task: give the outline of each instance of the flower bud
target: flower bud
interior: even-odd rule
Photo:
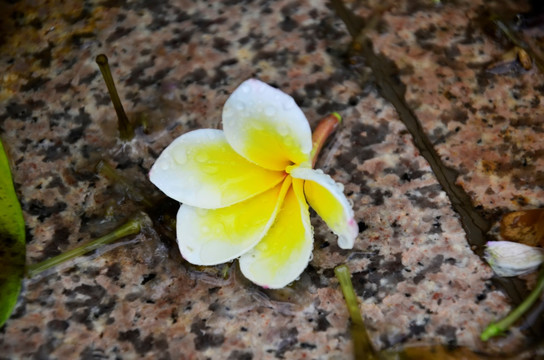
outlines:
[[[533,247],[515,242],[503,241],[488,241],[484,257],[492,268],[496,275],[503,277],[509,277],[523,275],[532,272],[537,269],[540,264],[544,261],[544,250],[537,247]]]

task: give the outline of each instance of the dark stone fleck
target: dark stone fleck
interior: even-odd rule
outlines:
[[[50,354],[54,351],[55,347],[55,342],[53,341],[47,341],[40,345],[39,347],[33,354],[32,359],[40,360],[43,359],[50,359]]]
[[[176,49],[176,50],[180,48],[180,46],[184,44],[189,42],[194,33],[195,32],[189,31],[181,31],[177,30],[179,31],[174,31],[174,36],[169,40],[164,41],[164,46],[168,48]]]
[[[68,322],[64,320],[55,319],[50,321],[47,324],[47,328],[52,331],[56,331],[63,332],[69,327],[69,323]]]
[[[50,67],[52,59],[52,50],[54,46],[51,42],[47,45],[49,46],[43,50],[39,52],[35,55],[35,58],[40,60],[40,65],[42,68],[46,68]]]
[[[156,277],[156,274],[154,273],[151,273],[143,275],[141,283],[141,285],[144,285],[148,282],[152,280]]]
[[[215,75],[211,78],[209,82],[212,89],[216,89],[220,86],[228,84],[227,83],[228,75],[226,72],[219,68],[218,67],[215,71]]]
[[[217,347],[224,343],[225,339],[223,334],[214,333],[210,332],[210,327],[206,325],[205,320],[197,319],[191,324],[191,333],[195,334],[194,344],[196,350],[201,351],[213,347]]]
[[[41,77],[36,77],[29,80],[28,80],[26,84],[21,86],[20,90],[24,92],[33,90],[37,90],[50,80],[49,78]]]
[[[141,295],[138,293],[130,293],[125,296],[125,301],[132,302],[138,299]]]
[[[379,206],[384,204],[384,198],[388,198],[392,196],[392,194],[389,190],[383,191],[381,189],[377,189],[377,190],[371,193],[370,195],[374,201],[374,205]]]
[[[119,277],[121,273],[121,267],[119,263],[115,263],[110,266],[109,265],[107,272],[104,274],[108,277],[114,280],[119,280]]]
[[[416,38],[418,43],[421,43],[427,40],[434,39],[437,28],[434,24],[432,24],[427,28],[418,29],[414,34]]]
[[[42,258],[47,258],[55,256],[61,253],[63,247],[69,244],[68,238],[70,234],[70,229],[63,227],[56,228],[52,238],[44,248],[42,252]]]
[[[98,71],[94,71],[86,76],[81,78],[79,81],[78,85],[88,85],[95,79],[98,74]]]
[[[456,346],[457,344],[456,332],[456,328],[450,325],[443,325],[437,329],[437,334],[444,336],[446,341],[449,346]]]
[[[425,323],[420,325],[415,323],[415,321],[412,321],[409,326],[410,333],[417,337],[418,336],[425,333],[426,331],[425,326],[426,328],[426,321]]]
[[[213,47],[220,52],[225,53],[227,53],[231,42],[221,37],[215,37],[213,40]]]
[[[440,190],[440,185],[436,184],[436,186],[434,185],[418,189],[419,194],[412,192],[408,192],[407,195],[408,199],[414,203],[414,205],[420,208],[425,208],[432,209],[437,208],[437,204],[430,200],[437,196]]]
[[[213,25],[217,24],[220,25],[227,21],[227,18],[221,17],[219,17],[215,19],[195,19],[193,20],[193,24],[197,27],[203,32],[208,33],[212,31],[209,28]]]
[[[298,25],[298,23],[289,16],[286,16],[282,22],[280,22],[279,26],[283,31],[290,32],[295,29]]]
[[[53,214],[66,210],[67,204],[60,201],[49,207],[44,205],[41,201],[36,199],[32,199],[27,203],[23,203],[23,209],[32,215],[37,216],[39,221],[43,221],[45,218],[49,217]]]
[[[67,145],[60,143],[54,143],[50,145],[40,153],[43,155],[45,155],[43,160],[46,162],[55,161],[61,159],[65,156],[69,154],[69,148]]]
[[[317,108],[317,112],[319,115],[323,115],[328,114],[334,112],[339,112],[347,108],[347,105],[345,104],[334,101],[330,102],[326,102],[322,105]]]
[[[139,329],[132,329],[134,330],[129,330],[125,332],[119,332],[118,337],[118,341],[126,341],[130,342],[138,353],[143,356],[153,348],[154,344],[154,340],[153,336],[149,335],[143,339],[140,338],[140,333]]]
[[[435,273],[439,271],[442,265],[444,259],[444,255],[438,254],[440,255],[437,255],[431,260],[429,265],[422,270],[415,276],[413,280],[415,284],[417,284],[423,280],[426,274],[431,273]]]
[[[331,325],[329,321],[327,319],[328,312],[324,310],[318,309],[318,314],[317,323],[315,329],[315,331],[326,331]]]
[[[80,354],[79,360],[93,360],[104,359],[108,358],[104,351],[105,350],[103,350],[99,348],[95,348],[91,346],[87,346]]]
[[[82,33],[77,33],[72,35],[70,41],[73,46],[77,48],[81,47],[84,43],[85,38],[86,39],[90,39],[95,38],[95,34],[91,32],[86,32]]]
[[[353,147],[361,148],[382,142],[385,138],[388,132],[388,126],[386,122],[382,119],[377,127],[364,124],[355,124],[352,129],[351,134],[351,141]]]
[[[184,85],[188,85],[192,83],[198,83],[207,78],[207,71],[202,68],[198,68],[193,71],[185,76],[181,81]]]
[[[276,352],[276,357],[283,358],[285,353],[286,352],[293,349],[298,342],[298,331],[296,327],[292,327],[290,328],[284,328],[280,330],[279,335],[282,340],[281,341]]]
[[[120,26],[115,28],[115,30],[106,40],[107,43],[111,43],[116,41],[132,32],[133,28],[125,28]]]
[[[443,233],[443,231],[441,227],[441,223],[439,221],[435,221],[437,222],[434,222],[429,232],[429,234],[439,234]]]
[[[337,156],[338,166],[344,170],[348,173],[352,173],[356,170],[357,166],[353,161],[354,157],[353,154],[349,153],[342,153]]]
[[[368,229],[368,227],[365,222],[361,220],[361,221],[358,222],[358,229],[359,233],[361,233],[367,229]]]
[[[127,86],[131,86],[135,84],[138,84],[140,79],[143,77],[145,70],[154,66],[155,64],[155,59],[156,58],[152,57],[146,61],[137,64],[132,70],[129,76],[126,81]]]
[[[228,357],[227,360],[252,360],[253,358],[253,353],[249,351],[245,351],[235,350],[231,352]]]
[[[69,298],[76,298],[77,294],[84,295],[87,299],[82,299],[78,298],[74,300],[70,300],[66,302],[66,307],[71,310],[76,308],[94,306],[99,304],[106,294],[106,289],[99,285],[82,284],[74,288],[69,290],[67,289],[62,292]]]

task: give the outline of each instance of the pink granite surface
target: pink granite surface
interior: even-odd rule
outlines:
[[[313,126],[326,114],[336,110],[345,118],[342,126],[324,149],[317,165],[344,185],[359,222],[360,234],[353,251],[341,250],[327,227],[314,215],[315,239],[313,260],[298,281],[283,290],[262,290],[243,279],[235,262],[224,266],[199,268],[182,261],[169,228],[160,226],[26,281],[12,318],[0,330],[0,358],[88,359],[92,358],[207,359],[350,359],[351,353],[348,313],[332,269],[343,262],[349,266],[370,336],[377,348],[426,343],[456,345],[487,353],[518,352],[532,336],[516,328],[505,337],[482,344],[478,335],[487,324],[509,313],[511,301],[491,283],[491,269],[471,250],[457,214],[392,105],[380,96],[369,69],[367,82],[362,83],[345,58],[350,38],[340,18],[322,1],[103,1],[23,1],[4,5],[0,18],[0,136],[13,161],[13,175],[28,227],[27,263],[35,263],[107,232],[141,209],[148,210],[159,225],[157,214],[176,214],[177,204],[164,198],[147,180],[147,172],[162,149],[180,134],[198,128],[219,127],[222,104],[241,81],[254,76],[293,95]],[[495,4],[481,1],[457,1],[436,6],[430,1],[408,2],[350,2],[350,9],[360,16],[377,16],[377,26],[367,29],[374,48],[398,65],[407,100],[444,162],[460,173],[458,181],[491,222],[507,211],[544,206],[543,185],[542,99],[544,79],[536,68],[493,75],[485,69],[510,48],[478,27],[477,17]],[[149,119],[150,129],[126,145],[118,142],[116,118],[94,59],[98,53],[107,53],[128,117]],[[96,171],[98,161],[107,160],[127,182],[129,187]],[[528,4],[508,3],[514,13],[527,10]],[[141,201],[143,195],[158,205],[149,210]]]

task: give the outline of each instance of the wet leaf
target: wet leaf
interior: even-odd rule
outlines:
[[[10,316],[14,308],[21,289],[25,266],[25,226],[21,208],[15,193],[8,161],[2,142],[0,140],[0,328]]]
[[[501,219],[500,228],[500,232],[502,237],[507,240],[522,243],[531,246],[539,246],[544,247],[544,209],[534,209],[532,210],[518,211],[507,214]]]

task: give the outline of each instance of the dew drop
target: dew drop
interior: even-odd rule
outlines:
[[[282,105],[284,110],[290,110],[294,108],[296,104],[292,98],[288,98],[284,100],[283,99]]]
[[[276,108],[272,106],[269,106],[265,108],[265,115],[270,116],[271,116],[275,115],[276,111]]]
[[[236,102],[235,104],[235,108],[240,111],[243,111],[245,108],[244,104],[241,102]]]
[[[210,174],[214,174],[218,172],[218,168],[215,166],[206,166],[201,170],[205,173]]]
[[[187,157],[186,150],[183,148],[179,148],[177,149],[176,149],[174,154],[174,158],[177,163],[181,165],[185,164],[187,161]]]
[[[252,127],[256,130],[262,130],[264,129],[261,123],[259,122],[261,121],[255,121],[251,123]]]
[[[165,159],[166,160],[162,160],[159,165],[162,171],[163,170],[165,171],[168,170],[170,166],[170,162],[169,161]]]
[[[250,86],[247,84],[243,84],[240,89],[242,89],[240,90],[244,93],[249,93],[250,91]]]
[[[226,110],[223,113],[223,119],[225,120],[229,120],[233,118],[233,112],[232,108],[229,107],[224,109]]]
[[[277,129],[278,133],[282,136],[286,136],[289,132],[289,131],[286,125],[282,124],[280,124]]]
[[[209,159],[208,155],[202,152],[196,155],[196,160],[199,162],[205,162]]]

